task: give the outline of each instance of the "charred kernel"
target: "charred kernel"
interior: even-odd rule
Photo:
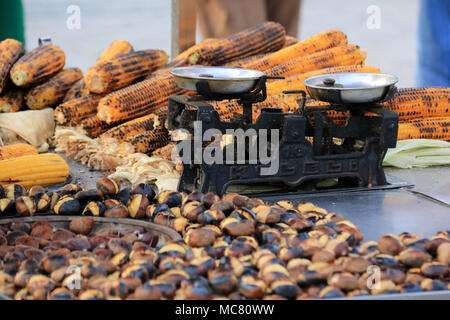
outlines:
[[[82,191],[82,189],[79,185],[73,184],[67,184],[61,188],[60,192],[61,196],[68,195],[73,195],[80,191]]]
[[[90,234],[93,231],[94,227],[94,220],[90,217],[83,217],[72,220],[70,223],[69,230],[77,234],[81,234],[86,235]]]
[[[103,203],[99,201],[91,201],[93,202],[89,202],[85,207],[82,213],[82,215],[91,216],[95,216],[100,217],[98,216],[103,216],[106,209]]]
[[[129,215],[133,218],[141,218],[145,216],[146,210],[149,204],[149,200],[148,199],[145,195],[139,194],[132,194],[129,199],[128,203],[128,207]]]
[[[140,184],[136,184],[131,187],[130,192],[131,195],[136,194],[140,194],[146,197],[147,197],[148,201],[152,201],[156,195],[154,189],[149,185],[151,184],[143,183],[138,183]]]
[[[392,255],[398,255],[403,248],[403,245],[399,237],[396,236],[392,234],[386,234],[388,235],[384,235],[378,239],[378,247],[381,253],[389,254]]]
[[[60,215],[78,215],[80,212],[80,202],[77,200],[69,196],[60,199],[55,205],[53,210],[55,214]]]
[[[27,196],[21,196],[16,198],[15,202],[15,206],[16,210],[20,215],[25,216],[33,216],[36,212],[36,205],[35,201],[31,198]]]
[[[24,187],[18,184],[14,184],[7,186],[4,191],[6,198],[15,201],[17,197],[24,196],[26,195],[26,191]]]
[[[127,218],[129,214],[127,207],[124,207],[126,206],[120,204],[109,208],[105,210],[104,215],[104,217],[111,218]]]
[[[183,195],[179,192],[167,191],[163,191],[157,195],[156,199],[158,204],[168,204],[166,205],[170,208],[175,207],[181,207],[183,199],[182,196]]]
[[[92,190],[81,191],[77,192],[74,197],[74,198],[82,203],[86,203],[92,201],[101,201],[103,200],[103,196],[99,191],[95,189],[90,189]]]
[[[109,197],[114,196],[120,191],[120,187],[118,183],[113,179],[107,178],[101,178],[97,181],[96,186],[98,191],[102,193],[105,197]]]

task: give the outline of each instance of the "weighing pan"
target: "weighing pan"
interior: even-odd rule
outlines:
[[[240,68],[222,67],[193,66],[191,67],[181,67],[172,69],[170,72],[172,74],[177,85],[181,88],[192,91],[197,91],[197,83],[201,81],[205,81],[207,82],[212,93],[223,94],[234,94],[247,93],[255,89],[259,79],[260,79],[266,74],[256,70]]]
[[[398,82],[398,78],[394,75],[375,73],[337,73],[333,74],[327,74],[311,77],[304,80],[304,84],[309,94],[313,99],[336,104],[358,104],[382,102],[386,99],[393,86]]]

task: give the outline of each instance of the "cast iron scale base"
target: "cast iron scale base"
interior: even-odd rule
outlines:
[[[309,182],[330,178],[338,178],[341,183],[359,187],[372,187],[387,184],[382,162],[387,150],[396,146],[398,126],[398,114],[382,108],[381,103],[349,104],[333,104],[329,106],[305,107],[305,92],[300,90],[285,92],[293,94],[300,93],[303,97],[298,113],[282,113],[281,109],[273,108],[263,109],[256,121],[252,123],[252,104],[264,101],[266,97],[266,80],[271,78],[265,76],[260,79],[256,89],[247,94],[218,94],[212,93],[206,81],[200,81],[196,84],[198,96],[172,96],[169,100],[168,122],[170,130],[183,129],[194,135],[194,121],[200,121],[202,125],[202,133],[211,128],[219,129],[224,135],[227,129],[269,129],[279,129],[279,171],[271,176],[261,175],[261,169],[265,166],[257,159],[256,164],[246,160],[244,164],[228,163],[209,165],[205,163],[194,164],[194,153],[191,157],[191,164],[184,164],[178,188],[181,191],[190,192],[194,190],[224,194],[230,185],[281,183],[288,187],[296,187]],[[235,99],[243,106],[243,115],[237,115],[229,122],[222,121],[219,115],[207,101]],[[336,125],[326,113],[329,109],[341,112],[349,111],[350,116],[345,126]],[[389,100],[397,89],[392,86],[384,101]],[[313,120],[314,126],[309,121]]]

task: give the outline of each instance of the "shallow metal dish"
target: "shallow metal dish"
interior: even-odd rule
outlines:
[[[398,78],[394,75],[374,73],[338,73],[334,74],[327,74],[311,77],[304,80],[304,84],[310,96],[317,100],[339,104],[370,103],[383,101],[389,92],[390,88],[398,82]]]
[[[181,67],[172,69],[170,72],[174,77],[176,84],[181,88],[192,91],[197,91],[196,84],[200,81],[204,81],[208,82],[210,88],[213,93],[224,94],[228,94],[245,93],[249,92],[255,88],[259,79],[265,75],[263,72],[251,69],[222,67],[213,67],[194,66],[190,67]]]

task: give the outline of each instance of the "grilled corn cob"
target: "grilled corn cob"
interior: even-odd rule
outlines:
[[[259,103],[253,105],[253,122],[258,117],[261,112],[261,109],[266,108],[279,108],[285,113],[292,113],[297,111],[299,106],[299,102],[301,102],[301,96],[293,95],[287,95],[279,94],[281,95],[268,96],[263,102]],[[242,106],[235,101],[224,100],[222,101],[209,101],[208,103],[212,105],[219,114],[222,120],[230,120],[235,114],[242,113]]]
[[[52,44],[46,44],[38,47],[21,57],[13,66],[10,72],[10,76],[13,82],[18,86],[28,86],[36,84],[45,80],[62,69],[65,63],[65,55],[62,49]]]
[[[295,37],[289,36],[287,35],[285,38],[285,42],[283,48],[293,45],[299,42]]]
[[[91,138],[95,138],[97,137],[104,132],[111,128],[112,127],[105,122],[99,119],[97,115],[95,115],[81,121],[77,127],[76,128],[77,131],[86,135],[90,137]]]
[[[0,146],[0,161],[2,160],[19,157],[25,155],[29,155],[38,154],[38,152],[36,148],[31,145],[24,143],[19,143],[15,144],[2,146]]]
[[[145,116],[137,118],[133,120],[126,122],[111,129],[102,134],[100,138],[102,139],[111,138],[117,139],[119,141],[123,141],[126,139],[146,131],[152,130],[159,125],[158,118],[155,114],[150,114]]]
[[[9,73],[13,65],[24,53],[24,48],[21,42],[13,39],[6,39],[0,42],[0,93],[2,93],[8,82],[9,78]]]
[[[428,139],[445,140],[450,141],[450,116],[445,117],[431,117],[407,121],[399,123],[398,136],[398,140],[415,139]]]
[[[84,79],[84,77],[73,84],[69,90],[68,90],[63,99],[63,102],[82,97],[89,95],[89,92],[87,88]]]
[[[188,59],[190,55],[200,50],[204,47],[208,45],[211,45],[217,41],[219,41],[217,39],[209,38],[203,40],[199,43],[194,45],[182,52],[176,57],[173,59],[165,66],[156,72],[165,72],[171,69],[171,68],[185,66],[189,65]]]
[[[80,121],[90,117],[96,115],[97,111],[97,107],[98,103],[103,96],[103,95],[92,94],[87,96],[67,101],[68,102],[63,103],[56,108],[54,113],[56,121],[60,124],[66,125],[80,122]]]
[[[237,67],[244,68],[248,65],[252,64],[253,62],[262,61],[260,60],[267,56],[271,54],[267,53],[264,53],[266,54],[260,54],[243,58],[235,60],[224,65],[224,67]]]
[[[314,70],[328,67],[343,66],[360,65],[364,64],[365,54],[360,50],[358,46],[350,45],[331,48],[294,59],[278,65],[265,71],[269,76],[289,76]],[[291,47],[285,48],[287,49],[292,48]]]
[[[65,95],[72,85],[83,77],[82,71],[78,68],[68,68],[61,71],[47,81],[29,90],[25,97],[25,102],[30,109],[38,110],[47,107],[52,107],[61,102]]]
[[[143,50],[124,54],[100,63],[96,64],[86,73],[85,80],[89,92],[96,93],[107,93],[124,87],[148,75],[155,70],[163,66],[167,63],[168,57],[164,51],[160,50]]]
[[[121,144],[120,151],[122,154],[141,153],[146,153],[148,154],[155,150],[164,146],[168,144],[170,140],[169,136],[168,131],[162,128],[159,128],[155,130],[149,130],[141,133],[137,135],[132,136],[124,140]]]
[[[450,88],[432,87],[424,87],[422,88],[403,88],[399,89],[391,100],[383,104],[384,107],[399,114],[399,120],[402,121],[428,117],[438,117],[449,116],[450,104]]]
[[[151,113],[168,103],[168,97],[183,91],[178,87],[170,74],[159,74],[148,79],[109,94],[100,100],[98,107],[98,118],[109,124],[125,121]]]
[[[5,186],[12,184],[19,184],[25,187],[36,185],[46,186],[63,182],[67,179],[70,170],[69,167],[62,157],[56,154],[46,153],[47,154],[27,155],[15,158],[0,161],[0,185]]]
[[[25,94],[23,89],[10,85],[12,86],[8,86],[8,88],[0,97],[0,112],[16,112],[20,110],[23,106],[24,102],[24,96]]]
[[[243,66],[246,68],[264,71],[284,63],[288,63],[292,60],[315,53],[319,53],[330,48],[347,45],[347,38],[345,34],[340,31],[334,30],[323,32],[290,46],[284,48],[265,57],[260,60],[254,61]],[[341,52],[336,53],[341,55]]]
[[[125,54],[133,51],[133,47],[132,46],[128,41],[124,40],[116,40],[110,44],[103,52],[99,58],[96,62],[97,63],[103,62],[123,54]]]
[[[364,72],[379,73],[380,69],[376,67],[371,66],[357,65],[352,66],[348,66],[334,67],[315,70],[290,76],[282,80],[271,81],[267,83],[267,94],[273,95],[280,94],[286,90],[306,90],[303,81],[307,78],[323,74],[335,73],[348,72]]]
[[[285,37],[285,30],[281,25],[275,22],[266,22],[242,31],[204,46],[190,55],[188,59],[190,64],[215,65],[222,65],[237,59],[246,57],[262,53],[272,52],[278,50],[284,45]]]

